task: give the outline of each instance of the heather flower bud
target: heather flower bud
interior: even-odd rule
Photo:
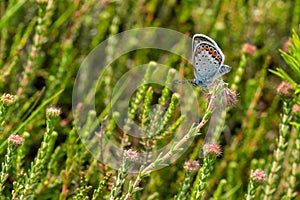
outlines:
[[[129,149],[124,151],[125,153],[125,157],[130,160],[133,161],[137,160],[138,159],[138,155],[137,151],[136,151],[132,149]]]
[[[10,144],[17,146],[18,146],[22,145],[23,141],[23,139],[20,135],[12,134],[9,138],[9,140],[8,140]]]
[[[204,155],[207,156],[209,155],[218,157],[218,156],[222,155],[221,147],[217,144],[212,144],[208,143],[206,144],[205,144],[203,148],[204,152]]]
[[[285,41],[282,48],[284,52],[288,52],[290,47],[292,43],[290,39],[289,39]]]
[[[281,96],[287,98],[292,98],[294,90],[293,86],[288,82],[284,81],[283,80],[277,88],[277,93]]]
[[[251,179],[252,179],[257,182],[261,183],[266,181],[266,175],[264,171],[259,169],[255,169],[257,170],[251,170],[251,176],[250,174]]]
[[[53,107],[55,106],[51,106],[46,109],[46,114],[49,116],[54,117],[58,117],[61,113],[61,109],[59,108]]]
[[[2,95],[1,99],[4,105],[9,106],[13,104],[13,102],[14,104],[16,100],[15,96],[7,93],[6,93]]]
[[[192,173],[198,171],[200,169],[200,165],[198,161],[192,160],[188,160],[190,161],[186,161],[184,164],[184,168],[187,172]]]
[[[257,50],[256,46],[253,45],[249,43],[245,43],[242,47],[242,52],[248,54],[252,56]]]
[[[294,104],[292,108],[292,113],[297,114],[295,115],[300,115],[300,106],[296,104]]]

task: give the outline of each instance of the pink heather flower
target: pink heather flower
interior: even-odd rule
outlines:
[[[250,174],[251,179],[252,179],[257,182],[262,182],[266,181],[266,175],[264,171],[260,169],[255,169],[257,170],[251,170],[251,176]]]
[[[222,155],[222,151],[220,145],[216,144],[212,144],[208,143],[206,144],[205,144],[203,148],[204,148],[204,153],[205,157],[207,155],[219,156]]]
[[[277,88],[277,93],[281,96],[287,98],[292,98],[294,90],[293,86],[288,82],[284,81],[283,80]]]
[[[249,43],[244,43],[246,44],[243,44],[242,48],[242,52],[248,54],[252,56],[257,50],[256,46],[253,45]]]
[[[188,160],[190,161],[186,161],[184,164],[184,168],[186,171],[191,173],[194,172],[198,171],[200,169],[200,165],[198,161],[192,160]]]
[[[10,106],[11,105],[16,101],[15,96],[7,93],[4,93],[1,98],[2,102],[7,106]]]
[[[46,114],[53,117],[58,117],[61,113],[61,109],[59,108],[53,107],[55,106],[51,106],[46,109]]]
[[[297,114],[299,115],[300,113],[300,106],[296,104],[294,104],[292,108],[292,113]]]
[[[136,160],[137,160],[138,156],[138,155],[137,151],[136,151],[132,149],[129,149],[124,151],[125,153],[126,158],[128,158],[128,159],[133,161]]]
[[[285,41],[282,48],[284,52],[288,52],[289,50],[290,45],[292,44],[290,39],[289,39]]]
[[[23,141],[23,139],[20,135],[12,134],[9,138],[9,143],[14,145],[17,146],[18,146],[22,145]]]
[[[226,106],[228,107],[232,106],[236,103],[237,99],[237,95],[236,92],[231,91],[229,88],[225,87],[224,90],[226,97]]]

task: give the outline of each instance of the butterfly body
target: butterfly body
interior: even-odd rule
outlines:
[[[225,59],[224,55],[221,50],[218,46],[216,42],[207,36],[202,34],[196,34],[193,38],[192,50],[193,54],[193,62],[195,79],[191,81],[192,85],[196,87],[200,86],[206,88],[213,84],[213,83],[223,75],[227,73],[231,70],[231,67],[223,64]]]

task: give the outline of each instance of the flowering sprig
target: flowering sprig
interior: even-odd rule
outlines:
[[[286,192],[286,196],[288,199],[292,199],[296,196],[298,192],[296,191],[297,175],[299,171],[300,161],[299,156],[300,158],[300,123],[299,125],[300,119],[300,106],[295,104],[292,108],[292,111],[295,123],[292,124],[294,128],[296,135],[293,146],[292,147],[291,153],[291,157],[289,161],[290,169],[289,175],[287,181],[288,183],[288,187]]]
[[[2,125],[3,127],[5,116],[7,113],[9,105],[10,106],[16,102],[16,97],[14,95],[6,93],[5,93],[1,96],[0,101],[0,129]]]
[[[119,198],[119,197],[122,193],[122,189],[125,182],[126,178],[128,174],[128,170],[130,166],[130,164],[138,159],[138,152],[132,149],[127,149],[129,150],[124,150],[124,156],[123,161],[121,167],[118,172],[117,179],[116,177],[115,183],[112,189],[110,194],[110,198],[111,200]]]
[[[195,180],[194,187],[192,193],[192,199],[203,199],[205,194],[205,190],[207,187],[207,180],[213,170],[215,161],[217,157],[221,155],[222,153],[220,146],[216,144],[214,144],[206,143],[208,144],[204,144],[203,148],[204,154],[203,164],[201,170],[198,172],[196,182]]]
[[[147,177],[151,172],[151,171],[157,167],[161,166],[165,166],[168,164],[164,163],[169,159],[175,154],[183,150],[181,147],[188,141],[196,136],[201,134],[196,130],[196,128],[193,124],[189,131],[179,142],[175,143],[171,149],[164,155],[160,154],[155,161],[151,163],[147,166],[143,168],[141,168],[139,173],[137,177],[134,182],[130,184],[131,188],[127,193],[124,199],[127,200],[131,198],[134,192],[136,192],[142,188],[138,187],[143,178]],[[203,127],[205,124],[204,122]]]
[[[259,186],[266,181],[266,175],[264,171],[259,169],[255,169],[257,170],[251,170],[250,179],[248,186],[247,193],[245,196],[245,198],[246,200],[250,200],[255,199],[255,194],[256,190],[258,187]]]
[[[128,190],[127,195],[126,193],[125,199],[127,200],[131,198],[135,191],[142,189],[138,187],[142,179],[150,174],[153,169],[160,166],[166,166],[167,164],[166,163],[171,157],[179,152],[183,151],[183,150],[182,146],[188,141],[201,134],[199,131],[208,121],[213,111],[215,101],[220,92],[224,93],[224,85],[222,84],[218,84],[216,85],[215,85],[211,95],[210,98],[207,108],[201,121],[197,126],[192,125],[190,129],[187,134],[184,135],[178,142],[174,143],[171,149],[164,155],[160,154],[155,161],[151,163],[147,166],[140,170],[138,176],[134,182],[130,185],[132,190]],[[208,176],[210,174],[210,170],[212,170],[212,167],[216,156],[207,155],[204,162],[206,167],[210,169],[208,171],[206,170],[204,174]],[[208,149],[206,152],[208,154],[213,148]],[[221,154],[221,151],[219,148],[220,151],[218,151],[217,156]],[[205,178],[204,176],[201,178]],[[213,149],[216,150],[217,148]]]
[[[251,56],[255,54],[257,47],[253,45],[248,43],[243,44],[241,51],[243,51],[242,52],[239,65],[236,71],[235,70],[235,75],[233,83],[231,85],[231,89],[234,91],[238,91],[240,83],[242,79],[242,77],[245,72],[245,70],[249,60],[249,56]]]
[[[264,198],[262,199],[266,200],[271,199],[277,188],[280,180],[279,177],[279,173],[282,167],[283,161],[284,161],[285,153],[288,143],[288,137],[290,133],[290,123],[292,116],[291,114],[292,110],[292,104],[293,87],[287,82],[283,82],[278,86],[277,90],[278,94],[282,97],[283,105],[283,112],[281,116],[281,123],[279,127],[279,137],[277,141],[277,148],[274,152],[273,162],[272,163],[269,172],[267,180],[267,184],[264,190]]]
[[[174,199],[178,200],[182,200],[190,198],[188,193],[191,185],[192,177],[193,179],[193,174],[199,170],[200,169],[200,165],[198,161],[192,160],[188,160],[190,161],[185,162],[184,167],[185,171],[184,178],[183,182],[182,182],[177,194]]]
[[[38,183],[40,182],[50,156],[53,149],[54,143],[53,139],[54,140],[56,139],[57,135],[57,133],[53,131],[54,129],[54,120],[60,115],[61,111],[60,109],[53,106],[52,106],[46,109],[46,130],[41,146],[38,151],[37,155],[35,159],[31,164],[31,168],[28,173],[28,178],[27,176],[25,187],[22,195],[26,197],[32,196],[37,188]]]
[[[2,163],[2,167],[0,177],[0,194],[2,193],[5,186],[4,185],[9,175],[9,170],[11,170],[12,166],[13,156],[18,146],[22,145],[23,141],[23,139],[21,136],[14,134],[10,136],[8,140],[7,154],[5,156],[4,162]]]
[[[53,4],[53,0],[37,0],[38,10],[38,19],[37,21],[38,23],[36,27],[36,32],[34,36],[33,43],[33,44],[30,51],[29,57],[26,64],[24,73],[17,94],[18,96],[22,96],[26,87],[28,84],[30,76],[33,72],[33,69],[35,69],[35,63],[34,63],[40,55],[40,51],[42,44],[46,41],[45,38],[47,27],[46,20],[45,16],[47,16],[47,13],[51,12],[51,9]]]

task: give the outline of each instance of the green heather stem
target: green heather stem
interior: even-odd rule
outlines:
[[[95,0],[89,0],[91,1],[87,1],[82,5],[80,5],[80,1],[74,1],[73,5],[70,5],[74,7],[74,12],[72,18],[72,22],[67,31],[62,42],[61,53],[62,53],[59,65],[56,73],[55,76],[49,78],[50,80],[49,87],[46,94],[47,97],[52,95],[52,91],[54,91],[58,89],[65,89],[66,85],[67,84],[69,80],[68,76],[71,76],[68,74],[69,70],[67,66],[71,65],[75,59],[76,55],[76,51],[73,50],[75,39],[76,41],[80,28],[81,28],[84,21],[83,19],[86,13],[95,2]],[[52,12],[47,12],[47,17]]]
[[[70,174],[74,173],[74,172],[76,169],[75,165],[80,165],[80,161],[79,163],[76,159],[80,159],[78,153],[80,147],[77,145],[78,135],[74,124],[73,127],[68,136],[66,143],[64,147],[66,152],[66,156],[67,158],[65,162],[65,165],[64,170],[61,171],[62,181],[62,187],[59,199],[66,199],[69,194],[69,185],[71,181],[70,179],[71,179]]]
[[[206,138],[210,140],[209,142],[212,143],[218,143],[220,136],[221,132],[223,131],[226,118],[226,114],[227,98],[225,90],[223,85],[221,84],[218,86],[216,86],[215,90],[213,95],[216,97],[214,103],[213,113],[212,114],[211,121],[213,120],[214,122],[213,127],[211,124],[208,132],[207,130]]]
[[[167,103],[169,99],[170,93],[171,92],[170,89],[173,82],[176,71],[174,69],[170,69],[168,72],[167,79],[164,85],[164,87],[162,91],[162,94],[158,101],[158,102],[161,106],[165,106]]]
[[[4,120],[6,115],[8,111],[8,107],[15,103],[16,99],[14,95],[8,94],[3,94],[0,98],[0,132],[2,132],[2,126],[4,126],[5,122]]]
[[[135,193],[143,189],[139,187],[138,186],[138,185],[142,179],[143,179],[149,175],[148,173],[143,173],[143,167],[141,167],[136,179],[134,183],[133,184],[130,180],[129,184],[129,188],[127,192],[126,196],[122,196],[122,200],[129,200],[133,195]]]
[[[209,177],[214,167],[214,162],[215,164],[216,157],[212,155],[207,155],[209,156],[205,156],[203,161],[203,165],[199,172],[198,171],[196,182],[195,180],[195,185],[193,190],[192,199],[200,200],[204,198],[205,192],[206,187],[207,189],[207,180]]]
[[[300,158],[300,125],[298,124],[294,126],[296,134],[296,136],[293,147],[292,147],[290,163],[291,168],[290,170],[290,174],[288,177],[288,187],[286,193],[286,197],[288,197],[290,199],[294,198],[297,194],[298,193],[295,189],[296,187],[297,175],[299,171],[300,161],[299,156]],[[298,115],[295,116],[295,120],[296,122],[300,122],[300,116],[298,112]]]
[[[40,182],[45,169],[46,169],[47,163],[49,160],[49,156],[51,156],[51,152],[53,151],[53,147],[54,141],[58,134],[53,132],[54,128],[54,119],[57,115],[55,113],[55,115],[47,113],[46,120],[46,132],[45,132],[43,140],[39,149],[37,155],[34,160],[31,164],[31,168],[28,172],[28,176],[26,180],[25,188],[23,194],[25,198],[30,198],[34,196],[35,196],[35,191],[38,187],[38,185]]]
[[[149,134],[149,127],[151,123],[149,116],[151,108],[151,106],[153,91],[152,87],[149,87],[146,93],[144,102],[143,107],[142,113],[140,121],[141,121],[141,133],[143,137],[142,138],[141,144],[144,146],[146,152],[145,161],[143,162],[148,163],[149,156],[153,145],[153,139],[151,134]]]
[[[35,68],[35,63],[34,63],[37,59],[39,55],[41,47],[45,40],[46,31],[45,18],[46,13],[47,13],[52,6],[53,2],[53,0],[49,0],[48,2],[46,1],[37,1],[38,5],[38,20],[36,28],[36,32],[34,36],[33,43],[33,44],[29,53],[29,57],[26,64],[24,73],[22,78],[20,84],[17,94],[18,96],[22,96],[28,84],[29,78]]]
[[[3,27],[0,33],[1,37],[0,44],[0,68],[2,68],[7,51],[8,51],[6,43],[7,43],[7,39],[9,34],[8,33],[8,27]],[[1,18],[3,18],[3,14],[5,11],[5,9],[9,9],[10,7],[10,6],[6,8],[5,7],[5,3],[6,2],[2,1],[0,3],[0,12]]]
[[[172,134],[176,133],[177,130],[181,124],[184,119],[183,116],[181,116],[166,130],[165,131],[165,132],[161,134],[161,137],[164,138],[169,135]]]
[[[189,196],[188,192],[190,188],[191,180],[193,178],[191,173],[189,173],[186,171],[185,170],[184,178],[183,182],[182,182],[180,187],[178,191],[178,194],[173,198],[176,200],[184,200],[189,198]]]
[[[279,127],[279,137],[277,143],[277,148],[274,153],[273,161],[270,168],[269,174],[267,180],[266,186],[264,190],[264,194],[263,199],[266,200],[272,199],[280,181],[280,177],[279,173],[282,167],[283,162],[285,155],[285,151],[287,147],[287,143],[288,137],[290,133],[290,128],[289,124],[291,120],[292,102],[290,99],[287,99],[283,98],[283,112],[281,116],[281,123]]]
[[[172,96],[171,101],[168,108],[166,112],[161,126],[162,126],[162,128],[161,132],[164,132],[167,126],[171,121],[177,105],[178,105],[179,99],[179,95],[176,93],[175,92]]]
[[[227,184],[227,181],[225,179],[221,179],[218,186],[213,195],[213,199],[221,199],[221,198],[223,195],[224,190]]]
[[[143,79],[143,83],[142,83],[140,88],[138,89],[136,94],[130,103],[130,107],[128,110],[128,114],[127,112],[128,117],[125,122],[125,124],[123,128],[123,133],[122,142],[121,146],[122,148],[129,145],[129,139],[127,135],[131,128],[131,126],[136,115],[138,111],[139,106],[142,101],[145,97],[146,93],[148,89],[148,85],[147,84],[149,79],[151,75],[152,70],[154,69],[157,64],[158,63],[152,62],[150,62],[145,73],[145,75]]]
[[[19,176],[17,179],[17,181],[14,181],[13,184],[13,189],[11,195],[12,193],[12,199],[17,200],[21,199],[20,196],[21,192],[22,193],[24,189],[25,176],[27,175],[23,174],[21,175],[23,176]]]
[[[41,183],[38,188],[37,193],[40,194],[44,192],[49,186],[49,185],[53,186],[54,185],[60,185],[62,184],[62,180],[60,179],[56,179],[55,176],[52,175],[56,174],[60,174],[56,171],[58,171],[60,163],[56,162],[58,161],[60,157],[64,156],[62,149],[59,145],[52,154],[51,153],[50,159],[47,165],[46,173],[43,175]],[[53,134],[54,136],[52,140],[53,141],[55,142],[55,140],[58,134],[54,131]]]
[[[4,65],[0,70],[0,81],[4,83],[6,78],[10,75],[13,68],[19,63],[20,59],[20,55],[22,51],[22,50],[27,43],[36,23],[36,18],[33,18],[29,24],[26,27],[25,31],[20,38],[21,39],[15,40],[15,44],[13,44],[11,48],[10,55],[11,61],[5,64]],[[19,31],[19,33],[22,33],[22,31]],[[15,38],[18,38],[18,36],[15,36]]]
[[[51,135],[50,141],[49,141],[47,150],[46,155],[44,159],[47,164],[45,167],[45,169],[42,174],[41,177],[41,183],[36,191],[38,192],[36,193],[42,193],[42,191],[46,188],[50,181],[49,176],[48,178],[47,174],[52,167],[53,170],[53,157],[51,156],[55,156],[57,152],[53,152],[54,147],[58,134],[56,131],[53,131]]]
[[[157,159],[142,170],[141,171],[139,175],[134,182],[132,186],[132,191],[134,191],[139,188],[138,187],[139,184],[143,178],[150,174],[152,170],[159,166],[165,166],[165,162],[169,159],[175,154],[183,150],[181,147],[188,141],[189,141],[195,137],[195,136],[200,135],[200,134],[193,124],[192,126],[187,134],[179,141],[173,145],[169,152],[168,152],[163,156],[160,154]],[[127,200],[131,198],[133,193],[128,191],[125,197],[125,200]],[[203,123],[203,127],[205,124],[206,123]]]
[[[235,161],[228,161],[230,162],[226,161],[228,162],[228,166],[226,171],[227,183],[226,189],[230,190],[234,188],[238,183],[238,179],[235,177],[240,176],[238,172],[239,166],[237,162]]]
[[[111,36],[117,34],[119,30],[120,22],[121,24],[120,14],[120,10],[121,8],[120,3],[118,3],[115,14],[113,17],[111,24],[109,28],[109,33]],[[104,76],[104,84],[105,82],[104,91],[107,93],[105,94],[111,94],[112,92],[112,82],[113,72],[111,67],[107,67]],[[118,41],[113,39],[109,39],[111,40],[108,40],[108,45],[106,49],[105,50],[107,56],[106,60],[112,62],[114,57],[114,50],[116,46]],[[104,101],[107,105],[108,104],[110,103],[110,99],[109,96],[111,95],[107,95],[107,96]]]
[[[294,1],[293,10],[291,14],[292,18],[291,27],[294,28],[299,27],[300,19],[300,2],[298,1]]]
[[[4,125],[5,121],[4,121],[6,113],[7,113],[7,106],[3,105],[1,101],[0,102],[0,131],[1,133],[3,128],[1,127]]]
[[[91,188],[91,186],[87,186],[87,181],[84,175],[85,175],[83,171],[81,174],[80,185],[80,186],[81,187],[77,188],[77,192],[75,198],[77,200],[87,200],[89,199],[88,192]]]
[[[147,134],[151,135],[155,135],[158,136],[165,132],[167,126],[171,120],[171,118],[172,118],[178,102],[178,94],[174,93],[171,99],[171,103],[169,104],[167,112],[164,114],[164,109],[166,108],[168,101],[170,98],[170,91],[171,85],[175,75],[175,70],[171,69],[168,72],[167,79],[165,82],[161,97],[158,100],[158,105],[159,106],[154,109],[155,112],[153,118],[152,116],[152,121],[149,133]],[[154,122],[160,121],[163,114],[165,115],[164,116],[163,123],[156,123]],[[154,147],[155,146],[151,147],[154,148]]]
[[[150,122],[149,115],[151,107],[151,103],[153,98],[153,91],[152,87],[149,87],[145,95],[144,103],[143,105],[142,114],[140,118],[141,123],[141,127],[143,131],[146,131],[147,127],[148,127]]]
[[[4,163],[3,161],[2,164],[0,178],[0,193],[1,195],[5,187],[4,185],[9,175],[9,171],[12,167],[12,164],[13,156],[15,153],[18,146],[10,143],[9,144],[7,148],[7,152],[4,159]]]
[[[250,179],[248,186],[247,193],[245,194],[245,198],[246,200],[250,200],[255,199],[255,194],[258,187],[260,185],[266,181],[266,175],[264,171],[260,169],[254,169],[256,170],[251,170]]]
[[[110,200],[120,199],[120,197],[122,193],[122,188],[125,182],[125,178],[127,177],[128,173],[127,174],[128,166],[129,163],[128,163],[126,158],[124,158],[122,164],[122,165],[119,171],[116,179],[111,191],[110,196]]]
[[[24,144],[18,149],[17,154],[16,171],[16,172],[18,176],[23,174],[24,173],[23,164],[24,166],[25,156],[26,156],[29,149],[27,145],[26,146],[27,142],[28,138],[29,140],[30,134],[28,132],[24,132],[22,135],[24,140]]]
[[[231,85],[231,90],[234,91],[238,91],[238,86],[239,86],[243,75],[248,62],[247,60],[247,56],[244,52],[241,56],[241,58],[240,63],[236,72],[235,75],[233,83]]]
[[[252,179],[251,178],[248,185],[247,194],[245,195],[245,199],[247,200],[251,200],[255,199],[255,194],[256,190],[259,185],[260,184],[256,184],[258,183]]]
[[[213,93],[211,97],[201,122],[200,122],[195,128],[193,124],[188,133],[184,135],[184,136],[181,140],[176,143],[174,143],[172,148],[164,155],[159,155],[157,159],[153,162],[151,163],[142,170],[141,170],[140,174],[136,179],[132,186],[132,191],[135,191],[138,187],[139,184],[142,179],[142,178],[151,173],[151,171],[156,168],[154,167],[161,166],[165,166],[165,162],[169,159],[175,154],[183,150],[181,147],[188,141],[189,141],[198,135],[202,134],[198,132],[201,130],[200,129],[206,124],[208,120],[211,115],[213,109],[216,96],[220,90],[218,90],[218,86],[217,85],[215,89],[214,87]],[[125,200],[127,200],[131,198],[132,197],[132,193],[128,192],[125,197]]]
[[[112,174],[111,173],[107,173],[105,177],[100,181],[98,188],[94,190],[92,200],[96,200],[102,197],[103,195],[103,190],[106,186]]]

